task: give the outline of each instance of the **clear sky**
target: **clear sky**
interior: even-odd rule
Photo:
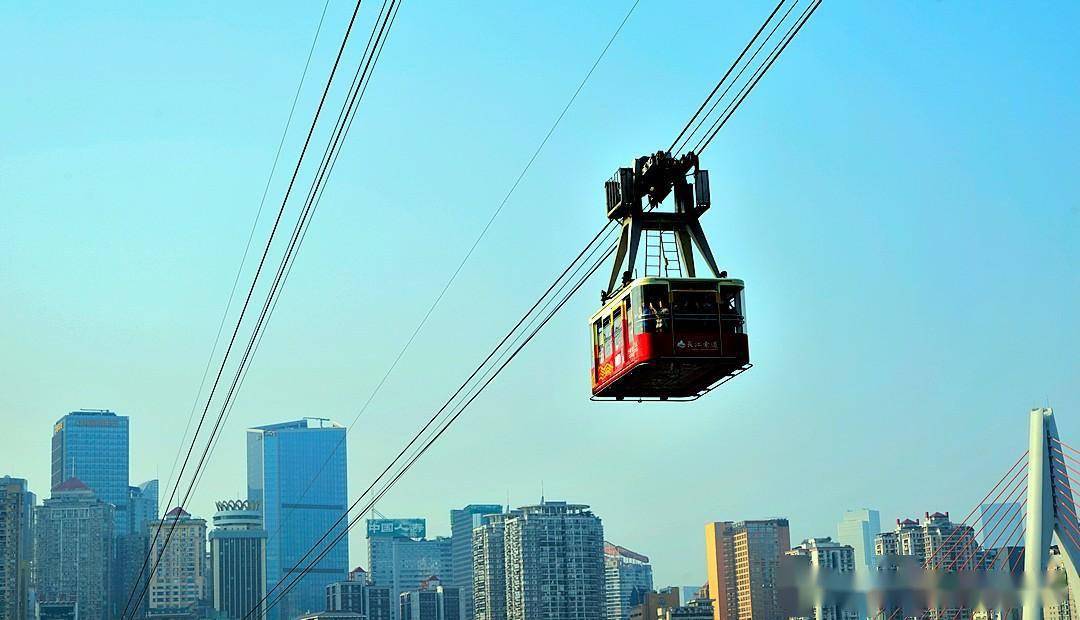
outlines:
[[[704,522],[789,516],[795,538],[832,534],[844,508],[880,508],[884,522],[934,509],[964,514],[1025,447],[1026,410],[1049,401],[1057,409],[1063,436],[1080,442],[1080,249],[1080,50],[1074,33],[1080,9],[1071,3],[863,2],[827,1],[707,152],[715,207],[703,221],[721,265],[746,281],[754,370],[694,405],[590,403],[586,317],[595,309],[599,280],[587,287],[378,508],[389,516],[428,517],[430,533],[449,534],[448,510],[473,502],[535,503],[540,495],[593,505],[609,540],[652,556],[658,584],[702,583]],[[169,473],[322,7],[314,2],[6,3],[0,10],[3,92],[0,98],[0,400],[0,473],[28,477],[35,492],[47,496],[51,424],[72,408],[110,408],[131,418],[133,483]],[[531,153],[630,4],[630,0],[462,3],[407,1],[292,275],[191,511],[210,518],[213,501],[244,493],[244,428],[309,415],[349,421]],[[769,10],[771,2],[644,1],[394,377],[349,435],[350,489],[358,492],[602,222],[602,181],[634,156],[666,146]],[[283,159],[290,167],[352,6],[332,0]],[[363,534],[351,537],[353,562],[367,563]],[[374,1],[361,10],[365,30],[376,12]],[[276,176],[270,198],[280,200],[284,175]]]

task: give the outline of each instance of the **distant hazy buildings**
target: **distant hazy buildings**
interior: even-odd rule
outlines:
[[[33,611],[30,607],[30,596],[31,566],[33,555],[33,511],[36,501],[35,495],[29,491],[26,480],[4,476],[0,480],[0,620],[26,620]]]
[[[885,556],[911,556],[920,564],[926,564],[930,567],[950,569],[973,568],[978,561],[978,546],[974,536],[974,529],[969,525],[951,523],[948,513],[925,513],[925,521],[906,519],[897,521],[896,530],[889,532],[884,532],[875,537],[875,552],[879,559]]]
[[[846,511],[837,527],[837,542],[850,546],[854,550],[855,564],[858,570],[871,569],[877,567],[875,551],[875,537],[881,532],[880,515],[879,511],[862,508]]]
[[[251,619],[262,620],[265,603],[260,603],[266,597],[266,552],[267,532],[263,529],[260,507],[249,501],[228,500],[216,502],[217,511],[213,518],[214,528],[209,534],[213,599],[213,608],[231,618],[242,618],[254,609]]]
[[[777,585],[777,576],[781,558],[790,548],[789,525],[787,519],[770,519],[770,520],[710,523],[706,527],[706,555],[709,580],[709,589],[714,597],[714,620],[781,620],[784,616]]]
[[[459,589],[455,587],[445,586],[435,577],[422,581],[419,587],[415,590],[403,592],[400,596],[399,619],[404,620],[462,620],[462,607]]]
[[[647,557],[620,546],[605,542],[604,549],[605,604],[605,617],[609,620],[627,620],[633,607],[642,601],[645,593],[653,590],[652,568]]]
[[[472,620],[474,614],[473,603],[473,546],[472,535],[473,529],[481,525],[483,516],[502,513],[502,506],[498,504],[471,504],[461,509],[452,510],[450,514],[451,524],[451,540],[452,570],[445,577],[444,582],[460,590],[465,618]]]
[[[204,599],[207,586],[204,571],[204,552],[206,544],[206,520],[193,517],[180,507],[168,511],[162,522],[152,524],[151,530],[161,528],[159,532],[151,532],[151,544],[150,565],[158,568],[152,573],[148,593],[150,615],[195,613],[200,602]]]
[[[111,620],[115,617],[111,605],[111,561],[113,554],[115,511],[112,505],[101,500],[84,484],[76,478],[70,478],[52,489],[52,496],[35,509],[35,545],[38,600],[52,613],[59,614],[74,605],[77,609],[78,620]]]
[[[266,556],[267,591],[271,590],[292,569],[303,570],[309,561],[331,546],[329,550],[274,607],[270,615],[275,619],[292,620],[304,612],[322,609],[325,603],[325,587],[330,583],[346,580],[348,571],[348,537],[344,535],[346,521],[340,518],[348,506],[345,428],[328,420],[307,418],[300,420],[252,428],[247,433],[248,499],[262,507],[264,529],[268,532]],[[301,566],[297,566],[308,551],[322,536],[325,531],[330,533]]]
[[[430,540],[426,538],[426,521],[422,519],[368,519],[367,526],[370,578],[375,585],[388,587],[395,602],[403,592],[417,590],[424,581],[430,578],[453,573],[452,543],[450,538],[440,537]],[[395,619],[399,609],[394,609]]]
[[[93,491],[97,498],[114,506],[114,536],[119,537],[128,532],[129,456],[129,419],[108,410],[78,410],[61,417],[54,425],[52,440],[52,487],[57,486],[72,478],[76,478]]]

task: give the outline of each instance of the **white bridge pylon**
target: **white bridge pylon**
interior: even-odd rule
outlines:
[[[1052,538],[1056,533],[1059,549],[1065,561],[1067,579],[1071,589],[1080,588],[1075,562],[1080,558],[1080,548],[1074,535],[1077,511],[1065,466],[1063,453],[1052,408],[1037,408],[1030,411],[1030,421],[1024,562],[1023,620],[1042,620],[1048,563]]]

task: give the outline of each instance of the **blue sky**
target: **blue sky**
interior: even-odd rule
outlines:
[[[878,507],[885,521],[939,509],[963,515],[1024,448],[1027,409],[1050,400],[1066,441],[1080,432],[1079,327],[1080,155],[1077,7],[1064,4],[835,2],[824,5],[706,153],[715,205],[703,221],[722,266],[746,281],[754,369],[720,391],[690,405],[603,405],[587,401],[587,319],[602,283],[588,286],[378,508],[390,516],[427,516],[431,533],[447,533],[449,508],[475,502],[532,503],[541,495],[592,504],[611,541],[652,556],[660,585],[703,581],[702,525],[711,520],[788,516],[796,538],[831,534],[844,508]],[[0,10],[5,96],[0,97],[0,345],[0,411],[11,422],[0,449],[0,473],[29,477],[35,490],[46,495],[51,423],[74,407],[111,408],[132,418],[132,482],[168,475],[319,16],[321,3],[150,3],[121,6],[10,3]],[[350,420],[627,10],[630,1],[511,3],[406,2],[272,323],[191,510],[210,517],[214,500],[238,495],[244,487],[243,428],[309,415]],[[643,2],[390,383],[349,435],[350,489],[358,492],[603,221],[602,182],[634,156],[666,146],[769,10],[772,3]],[[332,0],[283,161],[291,166],[352,5]],[[351,538],[353,561],[366,564],[362,534]],[[277,175],[269,194],[280,201],[285,175]],[[365,25],[374,18],[375,3],[361,10]]]

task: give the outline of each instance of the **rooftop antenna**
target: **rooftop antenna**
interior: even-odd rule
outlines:
[[[541,481],[541,494],[540,503],[542,506],[545,502],[544,495],[544,483],[542,479]]]

